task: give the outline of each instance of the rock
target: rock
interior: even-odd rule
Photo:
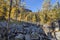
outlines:
[[[38,34],[35,32],[34,31],[31,35],[31,39],[39,39],[39,34]]]
[[[7,26],[7,22],[0,22],[0,26],[2,27],[6,27]]]
[[[25,40],[31,40],[31,38],[29,34],[26,34],[25,36]]]
[[[20,34],[14,38],[18,39],[23,39],[24,35],[23,34]]]

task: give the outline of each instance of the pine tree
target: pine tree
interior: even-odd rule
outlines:
[[[50,10],[51,4],[50,6],[50,1],[52,0],[44,0],[42,7],[42,10]]]
[[[36,18],[35,13],[32,17],[32,22],[36,22]]]

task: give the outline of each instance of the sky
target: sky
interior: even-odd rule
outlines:
[[[43,2],[43,0],[28,0],[24,1],[26,2],[26,8],[32,10],[32,12],[38,12],[36,11],[41,10]],[[56,1],[57,0],[52,0],[51,2],[52,6]],[[60,0],[59,0],[59,4],[60,2]]]

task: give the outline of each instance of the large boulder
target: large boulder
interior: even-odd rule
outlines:
[[[31,36],[28,34],[25,35],[25,40],[31,40]]]
[[[14,38],[17,40],[23,40],[24,36],[23,34],[20,34]]]

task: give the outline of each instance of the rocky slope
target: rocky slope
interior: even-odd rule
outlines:
[[[44,40],[45,39],[45,40],[48,40],[48,36],[45,33],[40,25],[32,24],[31,23],[21,22],[20,23],[14,23],[14,22],[12,22],[10,23],[8,30],[6,29],[7,28],[7,22],[6,21],[3,21],[3,22],[2,21],[0,22],[0,34],[1,36],[0,36],[0,39],[3,39],[7,37],[5,35],[7,35],[8,34],[8,36],[10,40],[14,40],[14,39],[21,39],[21,40],[24,40],[25,39],[25,40],[32,40],[33,39],[35,40],[36,39],[36,40],[39,40],[39,39]],[[6,33],[8,33],[6,34]],[[2,36],[4,36],[2,37]]]

